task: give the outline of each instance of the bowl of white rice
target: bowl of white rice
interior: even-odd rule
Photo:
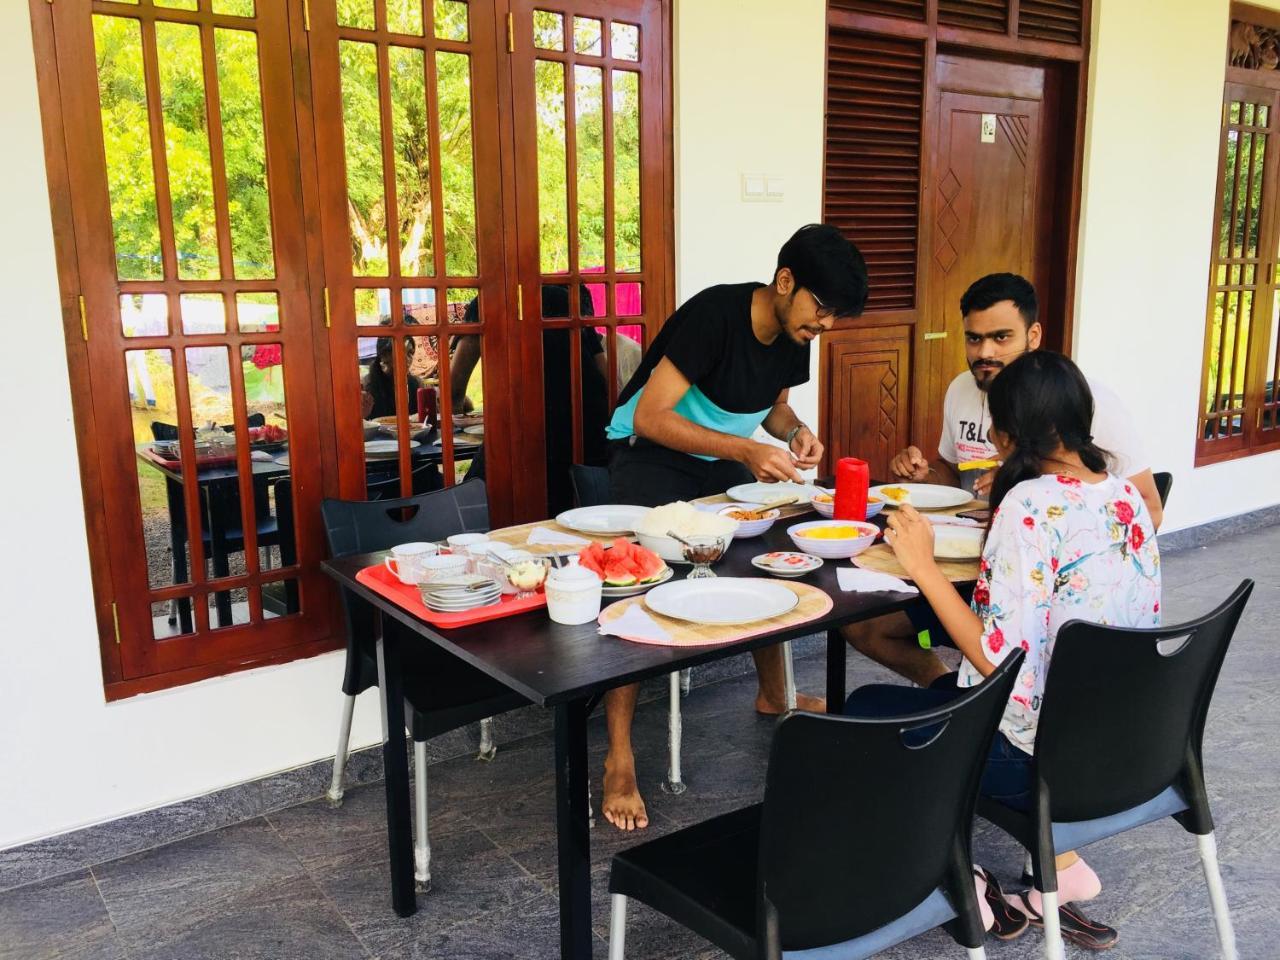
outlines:
[[[731,538],[738,529],[738,521],[719,515],[712,510],[701,510],[689,502],[678,501],[651,509],[637,524],[635,532],[640,545],[656,553],[667,562],[684,563],[683,548],[679,542],[667,535],[669,531],[683,537],[698,536],[720,536]],[[724,505],[717,505],[717,510]]]

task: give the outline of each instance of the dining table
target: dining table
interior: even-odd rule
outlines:
[[[839,627],[904,609],[919,596],[914,593],[844,592],[838,584],[837,567],[850,562],[827,560],[820,568],[798,580],[825,591],[834,602],[828,612],[812,620],[716,646],[680,646],[640,643],[601,634],[595,621],[572,627],[551,622],[544,609],[451,629],[436,627],[356,580],[360,570],[382,562],[387,553],[379,552],[327,560],[322,567],[338,584],[369,603],[376,612],[376,644],[384,741],[383,746],[392,907],[400,917],[416,911],[410,801],[401,664],[405,644],[428,642],[457,657],[554,714],[554,774],[560,922],[560,957],[579,960],[592,956],[590,833],[587,720],[610,689],[817,633],[826,633],[826,703],[839,707],[846,697],[846,644]],[[785,530],[798,517],[781,520],[760,537],[736,539],[714,569],[718,577],[763,577],[750,558],[768,552],[795,549]],[[689,568],[681,565],[674,576],[683,579]]]

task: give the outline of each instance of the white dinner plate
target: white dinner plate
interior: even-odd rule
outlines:
[[[388,458],[398,456],[399,452],[399,440],[372,440],[365,442],[364,446],[366,457],[379,458]],[[420,441],[410,440],[409,445],[410,451],[421,447]]]
[[[934,556],[938,559],[956,561],[966,561],[975,560],[981,557],[985,532],[985,528],[949,525],[934,525]]]
[[[674,570],[668,565],[664,570],[655,580],[648,582],[640,582],[628,585],[618,585],[612,586],[605,584],[602,588],[602,595],[607,598],[616,598],[633,596],[655,587],[670,580],[674,574]]]
[[[463,433],[470,436],[483,437],[485,428],[483,424],[478,424],[463,428]]]
[[[799,604],[799,598],[795,592],[779,583],[762,579],[717,577],[668,583],[654,588],[645,595],[645,605],[654,612],[677,619],[698,623],[720,625],[748,623],[767,619],[786,613]]]
[[[732,500],[756,504],[763,504],[783,497],[794,496],[798,497],[797,503],[808,504],[815,492],[821,492],[811,484],[801,484],[790,482],[767,483],[763,482],[754,482],[735,486],[728,489],[727,494]]]
[[[887,507],[895,507],[907,504],[921,510],[931,510],[946,509],[964,505],[972,501],[972,495],[959,488],[945,485],[906,483],[898,483],[872,487],[869,491],[869,496],[876,497],[883,501]],[[885,493],[886,490],[905,490],[908,496],[904,499],[897,499]]]
[[[649,512],[649,508],[629,505],[597,505],[568,510],[555,517],[556,523],[566,528],[577,532],[601,535],[621,535],[633,533],[637,524]]]

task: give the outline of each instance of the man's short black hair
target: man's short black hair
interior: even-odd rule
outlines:
[[[1038,303],[1035,290],[1031,283],[1022,276],[1011,273],[993,273],[974,281],[961,297],[960,308],[963,317],[976,310],[985,310],[1003,301],[1011,301],[1018,310],[1028,328],[1037,321]]]
[[[829,310],[837,317],[852,318],[862,315],[868,292],[868,276],[865,261],[858,248],[834,226],[823,224],[810,224],[800,228],[780,249],[776,269],[789,268],[797,285],[806,288]]]

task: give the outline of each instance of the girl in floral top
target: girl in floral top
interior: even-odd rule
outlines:
[[[1014,360],[990,387],[991,438],[1003,460],[991,490],[992,515],[971,606],[964,601],[933,559],[933,526],[908,506],[889,517],[886,539],[964,656],[954,684],[964,689],[980,682],[1015,649],[1025,650],[1025,659],[993,744],[981,787],[983,793],[1016,808],[1028,809],[1031,793],[1031,762],[1044,687],[1059,627],[1073,618],[1128,628],[1148,628],[1160,625],[1160,563],[1152,524],[1139,492],[1127,480],[1106,474],[1106,455],[1088,435],[1094,407],[1086,380],[1069,358],[1040,350]],[[1100,949],[1114,945],[1116,932],[1083,916],[1071,903],[1093,898],[1101,889],[1096,874],[1073,852],[1057,858],[1063,934],[1083,946]],[[955,695],[945,682],[927,690],[878,686],[855,691],[845,709],[849,713],[880,712],[891,697],[906,709],[920,709]],[[1020,895],[1033,920],[1039,920],[1040,895],[1035,891]]]

